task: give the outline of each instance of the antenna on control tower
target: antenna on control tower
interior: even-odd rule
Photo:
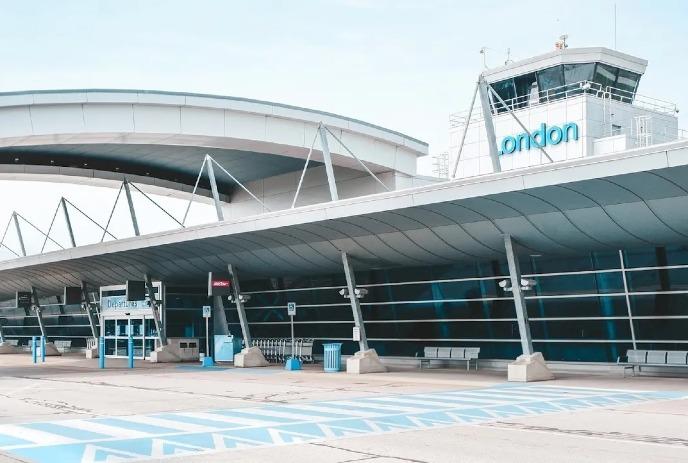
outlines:
[[[569,38],[568,34],[564,34],[559,37],[559,38],[560,39],[555,42],[555,49],[560,50],[562,50],[568,48],[568,43],[567,45],[566,40]]]
[[[488,49],[487,47],[482,47],[479,52],[483,57],[483,64],[485,69],[489,68],[488,67],[486,63],[486,53]]]
[[[614,3],[614,48],[616,51],[617,47],[617,5],[618,4]]]

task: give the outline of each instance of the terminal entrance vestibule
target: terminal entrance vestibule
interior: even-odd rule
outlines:
[[[128,358],[128,339],[132,336],[133,346],[133,357],[137,359],[148,359],[153,351],[158,347],[160,338],[148,296],[140,296],[141,300],[127,300],[124,284],[100,287],[100,303],[101,331],[100,335],[104,337],[105,345],[104,351],[106,357]],[[154,282],[153,285],[156,291],[156,299],[162,299],[162,286],[160,282]]]

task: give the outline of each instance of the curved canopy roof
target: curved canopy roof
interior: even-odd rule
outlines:
[[[53,90],[0,93],[0,179],[22,174],[79,177],[80,182],[102,179],[120,180],[125,176],[135,182],[185,190],[194,183],[205,154],[209,154],[241,181],[246,182],[302,169],[308,151],[315,141],[313,159],[316,165],[321,156],[320,143],[315,137],[318,124],[323,123],[374,172],[395,171],[415,175],[417,157],[427,154],[427,144],[406,135],[361,121],[326,112],[250,99],[198,94],[133,90]],[[334,138],[329,143],[335,165],[363,169],[358,163]],[[226,193],[234,187],[228,180],[219,186]]]
[[[490,175],[253,216],[235,220],[31,256],[0,263],[0,295],[8,297],[33,285],[46,294],[59,294],[63,285],[78,284],[82,279],[96,285],[120,284],[127,279],[140,279],[145,271],[165,281],[204,282],[208,271],[222,271],[227,262],[239,266],[244,274],[267,276],[341,271],[340,251],[348,251],[358,269],[462,262],[504,257],[503,234],[511,234],[527,254],[568,254],[599,250],[688,243],[688,140],[604,156],[587,158]]]

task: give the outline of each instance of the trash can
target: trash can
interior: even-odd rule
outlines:
[[[324,372],[339,372],[341,368],[341,349],[342,343],[329,343],[323,345],[324,349]]]

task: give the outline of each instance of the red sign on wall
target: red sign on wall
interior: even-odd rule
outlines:
[[[209,272],[208,279],[208,297],[217,296],[226,296],[231,295],[232,289],[232,285],[230,276],[226,273],[215,273]]]

